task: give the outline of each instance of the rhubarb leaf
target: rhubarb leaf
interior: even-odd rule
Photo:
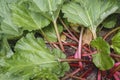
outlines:
[[[108,43],[104,41],[101,37],[97,38],[95,40],[91,41],[91,45],[95,48],[97,49],[97,53],[93,55],[92,54],[94,64],[101,70],[107,70],[113,67],[114,64],[114,60],[111,58],[109,54],[110,54],[110,47]]]
[[[112,45],[111,46],[117,54],[120,54],[120,43],[119,45],[120,41],[120,32],[118,32],[112,39]]]
[[[30,6],[29,9],[36,12],[39,12],[45,17],[52,21],[56,21],[56,20],[58,16],[62,5],[64,1],[65,0],[56,0],[58,1],[54,0],[27,0],[30,2]]]
[[[48,41],[52,42],[56,42],[57,40],[57,38],[55,30],[53,26],[47,26],[49,27],[45,27],[43,30],[44,34],[45,32],[46,37],[48,40]],[[60,34],[63,30],[63,27],[60,25],[58,25],[58,30]]]
[[[96,66],[96,67],[100,68],[99,69],[104,71],[105,70],[111,69],[114,65],[114,60],[109,56],[102,53],[97,53],[93,55],[92,54],[93,62]]]
[[[6,58],[9,58],[14,54],[10,47],[9,42],[8,44],[7,38],[4,37],[4,35],[0,36],[2,37],[0,40],[0,57],[5,57],[6,55]]]
[[[30,33],[26,35],[27,36],[22,38],[16,43],[15,50],[15,54],[9,59],[5,62],[7,65],[0,66],[6,68],[3,73],[0,74],[0,80],[31,80],[29,79],[36,80],[59,80],[59,77],[63,76],[65,71],[69,70],[69,67],[67,63],[66,62],[64,63],[59,62],[58,59],[63,58],[65,58],[65,55],[59,50],[53,49],[55,50],[49,50],[46,46],[43,39],[39,38],[35,38],[33,34],[31,33]]]
[[[12,1],[6,0],[2,1],[4,0],[0,0],[0,15],[2,19],[1,22],[0,30],[0,34],[2,34],[3,36],[3,33],[5,38],[6,36],[9,40],[9,38],[13,38],[21,35],[22,33],[22,29],[21,29],[18,27],[12,22],[11,11],[9,7],[10,2],[11,3],[13,3],[17,0],[12,0],[14,1],[10,0]]]
[[[29,10],[28,11],[27,4],[20,3],[22,4],[12,5],[12,9],[11,7],[12,11],[12,14],[13,20],[15,24],[21,27],[25,30],[29,30],[29,31],[41,29],[48,25],[50,22],[49,20],[44,17],[39,13],[33,12]]]
[[[98,37],[98,38],[92,41],[91,44],[93,47],[97,48],[97,50],[104,54],[109,55],[110,53],[110,48],[109,44],[100,37]]]
[[[94,38],[96,38],[96,29],[99,24],[107,17],[111,14],[115,12],[118,8],[116,1],[109,0],[103,1],[105,0],[83,0],[85,1],[81,0],[76,0],[74,1],[74,0],[68,3],[63,6],[62,11],[64,13],[64,17],[68,19],[69,22],[76,23],[84,26],[89,28],[93,34]]]

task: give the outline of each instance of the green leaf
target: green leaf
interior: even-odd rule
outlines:
[[[63,58],[65,58],[65,55],[59,50],[55,50],[57,49],[50,51],[46,46],[46,44],[45,44],[43,39],[39,38],[35,38],[33,34],[31,33],[30,33],[26,35],[26,37],[21,38],[16,44],[15,49],[15,53],[12,58],[9,59],[5,62],[9,65],[1,67],[6,67],[8,69],[4,70],[4,73],[1,73],[0,76],[2,80],[31,80],[29,79],[36,80],[59,80],[58,76],[59,77],[63,76],[64,72],[70,69],[67,63],[62,63],[58,62],[58,59]]]
[[[5,38],[6,36],[9,40],[9,38],[13,38],[21,35],[22,33],[22,29],[21,29],[15,25],[12,21],[10,8],[9,7],[9,3],[13,3],[16,1],[14,0],[13,1],[11,0],[11,2],[8,0],[3,0],[5,1],[1,0],[0,1],[0,15],[2,19],[1,22],[0,30],[0,34],[2,34],[3,36],[3,33]]]
[[[56,20],[58,16],[62,5],[64,1],[65,0],[56,0],[58,1],[54,0],[29,0],[30,4],[30,5],[29,9],[36,12],[40,12],[41,14],[47,18],[52,21],[56,21]],[[30,3],[30,1],[31,1],[31,2]]]
[[[114,66],[114,60],[109,56],[105,55],[102,53],[98,53],[93,55],[92,54],[93,62],[96,66],[97,67],[101,70],[104,70],[102,71],[110,69]]]
[[[8,42],[6,38],[3,37],[5,35],[2,35],[2,37],[0,40],[0,57],[5,57],[6,55],[6,58],[9,58],[14,54],[10,47]]]
[[[117,11],[116,12],[116,13],[120,13],[120,1],[118,0],[117,0],[118,6],[119,7]]]
[[[91,41],[91,45],[97,49],[97,53],[93,55],[92,54],[94,64],[101,70],[107,70],[113,67],[114,63],[114,60],[110,57],[109,53],[110,55],[110,47],[108,43],[104,41],[101,37],[97,38],[95,40]]]
[[[68,21],[76,24],[76,23],[84,26],[89,28],[92,32],[94,37],[97,37],[95,36],[96,32],[96,29],[99,24],[107,17],[111,14],[115,12],[118,8],[116,1],[108,0],[107,1],[101,0],[83,0],[85,1],[81,0],[77,0],[70,2],[64,5],[62,11],[64,13],[64,17],[68,19]]]
[[[41,29],[48,25],[50,23],[49,20],[44,17],[39,13],[33,12],[29,10],[28,10],[27,6],[29,5],[25,4],[21,4],[23,3],[17,5],[13,5],[11,9],[12,9],[12,14],[13,20],[15,24],[21,27],[25,30],[29,30],[29,31]]]
[[[98,51],[104,54],[109,55],[110,53],[110,48],[109,44],[100,37],[96,38],[95,40],[91,41],[91,43],[89,44],[93,45],[91,46],[97,48]]]
[[[117,20],[117,16],[116,15],[113,15],[109,16],[106,20],[105,18],[105,22],[104,20],[103,23],[102,23],[105,28],[111,28],[115,27]]]
[[[45,34],[48,40],[48,41],[52,42],[56,42],[57,40],[57,38],[55,30],[53,26],[49,26],[45,28],[44,27],[43,31]],[[63,27],[60,25],[58,25],[59,34],[60,33],[63,31]]]
[[[120,54],[120,43],[119,45],[120,41],[120,32],[118,32],[112,39],[112,45],[111,46],[117,54]]]

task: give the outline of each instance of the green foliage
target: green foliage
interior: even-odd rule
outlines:
[[[120,13],[120,1],[118,0],[117,0],[118,6],[119,7],[117,11],[116,12],[116,13]]]
[[[43,31],[45,34],[48,40],[48,41],[52,42],[56,42],[57,40],[56,32],[55,31],[53,26],[48,26],[50,27],[45,27],[43,30]],[[60,34],[63,30],[63,27],[60,25],[58,25],[58,30]]]
[[[93,55],[92,54],[94,64],[101,70],[107,70],[113,67],[114,63],[114,60],[110,57],[109,53],[110,55],[110,47],[108,43],[106,42],[101,38],[97,38],[91,42],[91,45],[97,49],[97,53]]]
[[[120,54],[120,32],[118,32],[112,39],[112,45],[111,46],[117,54]]]
[[[19,26],[23,28],[25,30],[30,30],[28,31],[34,30],[41,29],[46,26],[50,23],[49,20],[44,17],[39,13],[31,12],[33,11],[28,10],[27,5],[28,4],[20,4],[18,5],[13,5],[11,9],[12,9],[12,14],[14,23]]]
[[[94,38],[96,38],[96,29],[99,24],[106,18],[111,14],[115,12],[118,8],[116,1],[108,0],[107,1],[101,0],[83,0],[85,1],[81,0],[76,0],[71,2],[70,2],[64,5],[62,11],[64,13],[64,17],[68,19],[69,22],[76,23],[84,26],[89,28],[93,34]]]
[[[3,35],[4,33],[4,37],[8,38],[8,39],[16,37],[21,35],[22,33],[22,29],[21,29],[14,24],[12,20],[11,13],[11,11],[9,7],[9,4],[12,3],[16,2],[16,0],[11,1],[7,0],[0,0],[0,15],[2,19],[1,22],[0,31],[0,35]]]
[[[0,39],[0,57],[2,57],[7,56],[5,57],[9,58],[13,55],[13,51],[12,51],[6,38],[3,37],[5,35],[0,36],[3,38]]]
[[[64,1],[65,0],[56,0],[58,1],[54,0],[28,0],[30,4],[30,7],[29,8],[31,11],[40,12],[43,16],[52,21],[56,21],[56,20],[58,16],[62,5]]]
[[[109,16],[106,20],[105,18],[105,22],[104,20],[103,23],[102,23],[105,28],[111,28],[115,27],[117,20],[117,16],[116,15],[113,15]]]
[[[4,73],[1,73],[0,76],[1,77],[0,80],[28,80],[32,79],[35,80],[42,79],[40,80],[45,80],[49,79],[50,80],[54,79],[55,80],[60,80],[57,78],[63,76],[65,71],[69,70],[69,67],[67,63],[62,63],[58,62],[58,59],[61,58],[65,58],[65,55],[59,50],[55,50],[57,49],[50,51],[46,46],[46,44],[45,44],[43,39],[39,38],[35,38],[33,34],[31,33],[30,33],[25,36],[27,37],[23,37],[16,43],[15,50],[15,54],[9,59],[7,59],[5,63],[8,64],[0,67],[4,67],[8,68],[4,70]],[[0,65],[2,64],[4,63],[0,63]]]
[[[109,56],[110,54],[110,46],[101,38],[96,38],[96,29],[98,25],[103,21],[103,25],[107,28],[111,28],[115,25],[116,21],[116,19],[113,15],[111,18],[106,19],[108,16],[117,11],[119,13],[120,8],[118,4],[120,3],[119,0],[65,0],[0,0],[0,80],[59,80],[59,76],[60,77],[64,76],[65,72],[69,70],[69,66],[68,63],[64,62],[59,62],[59,59],[64,58],[62,59],[66,58],[65,54],[59,50],[57,49],[51,49],[51,50],[46,46],[45,41],[41,38],[37,37],[39,36],[37,35],[32,34],[41,31],[45,32],[43,33],[44,37],[50,42],[55,42],[57,41],[57,37],[59,38],[59,34],[63,31],[63,27],[56,22],[59,22],[57,19],[59,16],[61,9],[64,14],[61,14],[60,17],[64,16],[72,24],[76,24],[81,25],[90,29],[95,39],[91,43],[92,46],[97,49],[97,53],[93,55],[92,54],[94,64],[101,70],[107,70],[114,66],[114,60]],[[112,42],[112,47],[117,54],[120,54],[120,47],[119,42],[120,32],[113,37]],[[55,33],[57,33],[57,36],[56,35]],[[13,44],[9,43],[12,42]],[[52,22],[53,24],[50,23]]]

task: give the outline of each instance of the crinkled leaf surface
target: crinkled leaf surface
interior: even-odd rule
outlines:
[[[29,5],[25,4],[21,3],[22,4],[14,5],[13,5],[11,9],[12,9],[12,14],[13,20],[15,24],[21,27],[25,30],[29,30],[30,31],[44,28],[46,26],[50,23],[49,20],[44,17],[39,13],[37,12],[33,12],[29,10],[28,10],[27,6]]]
[[[13,54],[13,52],[10,47],[8,43],[7,38],[4,37],[4,35],[0,36],[2,37],[0,40],[0,57],[4,57],[7,56],[5,57],[10,58]]]
[[[58,62],[58,59],[61,58],[65,58],[65,56],[60,50],[56,50],[56,49],[51,51],[47,48],[45,43],[44,43],[43,39],[39,38],[35,38],[33,34],[31,33],[30,33],[26,35],[27,36],[22,38],[16,43],[15,50],[15,54],[8,60],[6,62],[7,65],[2,66],[0,67],[8,68],[4,70],[4,73],[1,73],[0,76],[0,80],[31,80],[29,79],[36,80],[59,80],[58,77],[63,76],[65,71],[66,71],[70,68],[69,67],[67,63],[62,63]]]
[[[40,12],[41,14],[47,18],[52,21],[56,21],[56,20],[58,16],[62,5],[64,1],[65,0],[56,0],[58,1],[54,0],[28,0],[31,1],[30,4],[30,5],[29,9],[36,12]]]
[[[56,42],[57,40],[57,38],[55,30],[53,26],[47,26],[49,27],[45,27],[43,30],[48,40],[48,41],[52,42]],[[60,25],[58,25],[59,34],[60,33],[63,31],[63,27]]]
[[[4,38],[6,36],[8,38],[13,38],[18,36],[22,34],[22,29],[21,29],[12,22],[11,13],[9,6],[10,2],[12,4],[13,3],[17,1],[18,0],[9,0],[11,1],[7,0],[0,0],[0,15],[2,18],[0,29],[0,34],[4,34]]]
[[[110,55],[110,47],[108,43],[104,41],[100,36],[99,38],[97,38],[91,42],[91,45],[97,49],[97,53],[93,55],[92,54],[94,64],[101,70],[107,70],[113,67],[114,63],[114,60],[110,57],[109,53]]]
[[[118,32],[112,39],[112,47],[117,54],[120,54],[120,32]]]
[[[103,0],[73,0],[73,3],[72,1],[68,3],[63,6],[62,11],[64,13],[64,17],[68,19],[69,22],[76,23],[84,26],[89,28],[92,32],[94,36],[96,33],[96,29],[99,24],[107,17],[111,14],[115,12],[118,8],[118,7],[115,0],[114,1],[112,0],[105,0],[107,1]]]

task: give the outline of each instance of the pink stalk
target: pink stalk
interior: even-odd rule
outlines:
[[[61,44],[64,44],[62,45],[69,46],[77,46],[77,44],[68,42],[65,42]],[[49,42],[52,44],[59,44],[59,42]]]
[[[73,37],[68,34],[64,32],[63,33],[63,34],[72,40],[75,40]]]
[[[84,49],[90,53],[92,53],[92,51],[88,48],[85,46],[83,46]]]
[[[120,72],[116,71],[118,72],[114,72],[119,76],[120,76]]]
[[[64,27],[73,38],[77,43],[78,41],[78,40],[72,33],[68,28],[60,17],[59,18],[60,22],[62,23]]]
[[[98,72],[97,80],[101,80],[101,71],[99,69]]]
[[[114,75],[113,75],[115,80],[120,80],[120,76],[119,78],[120,73],[115,72]]]
[[[81,55],[82,45],[82,37],[84,29],[82,26],[81,30],[79,40],[78,50],[76,52],[74,57],[77,58],[81,59]],[[83,67],[82,62],[79,62],[80,67],[82,68]]]
[[[90,56],[97,53],[96,52],[95,50],[94,52],[90,53],[87,54],[87,53],[82,54],[82,56]]]
[[[118,63],[115,63],[114,67],[110,70],[110,75],[109,73],[108,78],[111,78],[112,77],[114,73],[118,71],[119,68],[120,70],[120,62],[116,62]]]

